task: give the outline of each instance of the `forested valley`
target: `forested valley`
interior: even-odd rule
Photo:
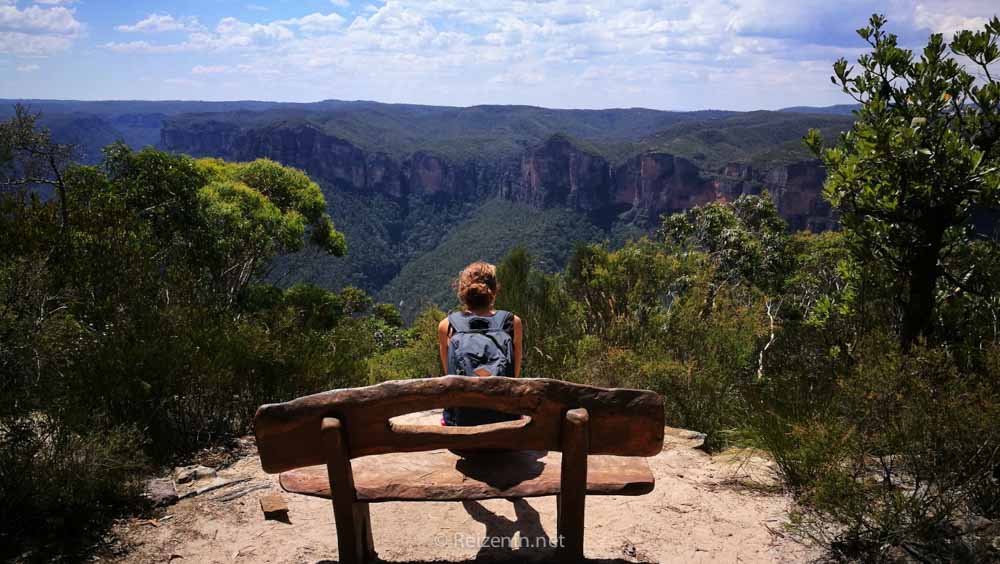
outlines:
[[[785,524],[789,535],[824,547],[835,559],[875,561],[906,553],[928,563],[1000,559],[995,539],[981,533],[1000,523],[1000,254],[995,221],[981,221],[1000,206],[1000,84],[988,74],[999,57],[1000,19],[946,41],[936,34],[921,53],[903,50],[876,15],[860,33],[872,51],[852,66],[842,59],[834,65],[834,82],[859,105],[843,135],[813,128],[801,143],[827,170],[822,193],[839,226],[817,232],[787,223],[767,190],[708,201],[652,219],[652,225],[604,230],[566,211],[531,211],[511,201],[491,201],[473,227],[453,232],[450,246],[410,267],[412,279],[425,279],[433,268],[434,298],[404,317],[395,301],[412,288],[397,279],[385,303],[349,283],[335,289],[275,275],[306,252],[332,262],[365,250],[365,241],[346,236],[348,217],[331,213],[326,191],[305,172],[266,158],[239,162],[111,143],[86,164],[22,106],[0,126],[0,534],[1,558],[74,560],[94,547],[112,518],[142,510],[141,487],[144,476],[185,460],[195,450],[246,435],[257,406],[322,390],[441,375],[436,325],[453,305],[447,284],[462,265],[448,262],[451,249],[500,239],[525,214],[539,214],[530,237],[544,239],[572,233],[576,245],[526,247],[511,239],[498,265],[499,307],[518,313],[525,325],[524,375],[613,387],[647,388],[664,395],[668,425],[705,432],[710,451],[739,445],[767,453],[797,503]],[[954,58],[960,55],[979,71],[975,77]]]

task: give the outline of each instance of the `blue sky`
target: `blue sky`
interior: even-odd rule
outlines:
[[[313,101],[332,98],[449,105],[520,104],[573,108],[642,107],[681,110],[712,108],[747,110],[850,102],[829,81],[830,65],[839,55],[854,59],[862,50],[854,31],[875,11],[888,15],[891,29],[908,45],[921,46],[928,34],[981,26],[1000,4],[978,0],[929,1],[799,0],[510,0],[202,0],[198,1],[0,0],[0,98],[161,99]]]

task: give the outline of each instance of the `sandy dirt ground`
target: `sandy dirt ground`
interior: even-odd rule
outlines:
[[[657,483],[654,492],[640,497],[590,496],[586,503],[585,553],[590,562],[611,563],[810,562],[818,553],[789,540],[780,530],[790,499],[774,490],[768,461],[746,453],[727,453],[711,456],[695,448],[699,441],[694,433],[669,428],[663,451],[649,461]],[[177,564],[251,562],[270,563],[337,562],[336,534],[330,501],[282,492],[276,476],[264,474],[251,448],[246,455],[218,473],[219,478],[248,480],[241,483],[186,499],[153,515],[156,519],[131,519],[117,524],[115,534],[124,553],[104,560],[125,563],[156,563]],[[392,502],[371,505],[374,540],[379,559],[386,562],[544,562],[552,560],[555,550],[541,546],[541,539],[555,536],[556,508],[554,496],[521,500],[493,500],[462,502]],[[280,492],[289,506],[287,522],[264,519],[258,498]],[[427,412],[406,417],[435,422],[438,414]],[[233,499],[241,490],[250,492]]]

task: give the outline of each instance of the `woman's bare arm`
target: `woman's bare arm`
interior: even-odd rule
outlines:
[[[450,324],[447,318],[445,318],[438,324],[438,335],[439,353],[442,369],[442,375],[448,375],[448,357],[449,335]]]
[[[514,317],[514,349],[513,353],[514,357],[514,377],[520,377],[522,354],[523,328],[522,320],[516,314]]]

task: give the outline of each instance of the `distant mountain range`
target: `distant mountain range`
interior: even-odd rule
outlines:
[[[350,284],[360,286],[383,300],[399,304],[408,318],[426,304],[452,305],[447,281],[467,262],[479,258],[496,261],[515,245],[526,245],[544,268],[560,268],[577,240],[614,242],[654,229],[661,215],[713,201],[768,191],[792,229],[828,230],[835,221],[820,192],[825,173],[800,142],[809,127],[831,138],[851,126],[853,106],[801,107],[751,112],[716,111],[673,112],[644,109],[562,110],[523,106],[444,107],[329,100],[317,103],[137,101],[91,102],[20,100],[43,115],[43,122],[58,139],[79,144],[83,162],[98,163],[102,146],[120,138],[135,148],[150,145],[172,151],[237,160],[267,157],[308,172],[323,188],[337,226],[348,234],[349,257],[338,259],[304,253],[276,264],[274,276],[286,284],[303,279],[334,288]],[[11,111],[16,100],[0,100],[0,118]]]
[[[797,106],[785,108],[778,111],[787,112],[802,113],[825,114],[848,115],[852,115],[854,111],[860,108],[860,104],[842,104],[822,107],[802,106]]]

